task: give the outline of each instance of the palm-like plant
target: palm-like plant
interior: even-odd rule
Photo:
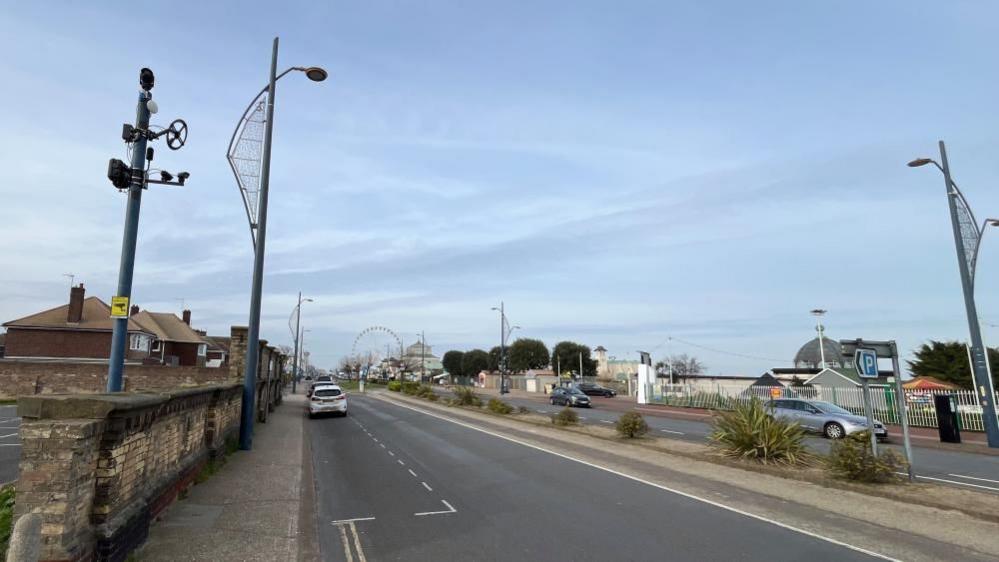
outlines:
[[[716,412],[713,422],[713,430],[709,437],[719,446],[724,454],[729,457],[754,460],[764,464],[805,465],[810,464],[815,460],[814,454],[808,451],[804,443],[805,432],[800,426],[774,417],[765,405],[757,397],[750,400],[738,400],[731,411]]]

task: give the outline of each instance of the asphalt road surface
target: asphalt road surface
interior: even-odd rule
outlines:
[[[999,494],[999,456],[992,456],[920,447],[914,444],[914,456],[917,475],[921,480]],[[696,419],[679,419],[656,415],[653,409],[638,408],[645,418],[651,430],[661,436],[705,443],[711,427],[707,422]],[[593,408],[580,408],[576,410],[584,424],[612,425],[624,411],[636,408],[632,398],[618,396],[613,398],[591,397]],[[552,406],[542,399],[505,396],[502,400],[515,406],[525,406],[537,413],[549,415],[561,410],[562,406]],[[827,454],[831,443],[828,439],[817,436],[807,438],[809,448]],[[904,457],[901,435],[890,435],[892,442],[883,446],[894,450]]]
[[[349,417],[309,420],[307,425],[313,457],[322,559],[329,561],[424,560],[531,560],[559,561],[608,560],[787,560],[832,561],[873,560],[869,554],[674,493],[597,468],[370,397],[350,396]]]
[[[0,407],[0,484],[11,482],[17,478],[21,449],[18,433],[21,419],[16,416],[16,405],[5,405]]]

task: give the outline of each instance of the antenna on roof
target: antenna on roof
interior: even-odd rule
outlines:
[[[70,282],[71,289],[74,285],[75,275],[71,273],[65,273],[61,275],[69,278]]]
[[[186,310],[185,303],[185,299],[183,298],[176,298],[173,300],[178,301],[179,301],[181,305],[181,311]]]

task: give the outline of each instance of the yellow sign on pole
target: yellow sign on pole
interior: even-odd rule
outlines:
[[[777,399],[781,398],[782,392],[781,388],[777,387],[772,387],[770,390],[770,394],[772,399]]]
[[[125,296],[113,296],[111,304],[111,318],[127,318],[129,314],[129,297]]]

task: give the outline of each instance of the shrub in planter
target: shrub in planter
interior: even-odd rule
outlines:
[[[401,391],[402,387],[402,383],[399,381],[390,381],[387,386],[387,390],[397,392]]]
[[[732,411],[715,412],[712,432],[709,437],[722,451],[726,456],[743,459],[755,460],[763,464],[805,465],[814,462],[814,455],[808,451],[804,443],[805,432],[799,425],[773,417],[766,405],[757,398],[751,400],[734,402]]]
[[[506,403],[496,398],[491,398],[487,404],[487,408],[494,413],[506,415],[513,412],[513,407]]]
[[[869,432],[864,431],[836,441],[832,444],[826,465],[827,469],[835,476],[843,479],[871,483],[888,483],[897,482],[901,479],[897,473],[906,471],[907,465],[903,458],[892,450],[882,449],[879,456],[875,457],[872,450]]]
[[[403,381],[401,389],[404,394],[411,395],[415,395],[421,385],[419,383],[411,381]]]
[[[467,406],[482,407],[482,400],[470,387],[454,387],[453,392],[455,396],[453,403],[454,405],[463,406]]]
[[[436,402],[441,398],[435,393],[431,393],[427,395],[425,397],[428,401]]]
[[[636,412],[626,412],[620,416],[616,423],[616,430],[622,437],[629,438],[636,438],[645,435],[649,429],[648,425],[640,413]]]
[[[429,385],[424,384],[420,384],[415,391],[415,395],[422,398],[426,398],[430,395],[434,395],[433,388]]]
[[[567,407],[551,417],[553,424],[560,426],[578,425],[579,420],[578,415],[575,411],[568,407]]]

